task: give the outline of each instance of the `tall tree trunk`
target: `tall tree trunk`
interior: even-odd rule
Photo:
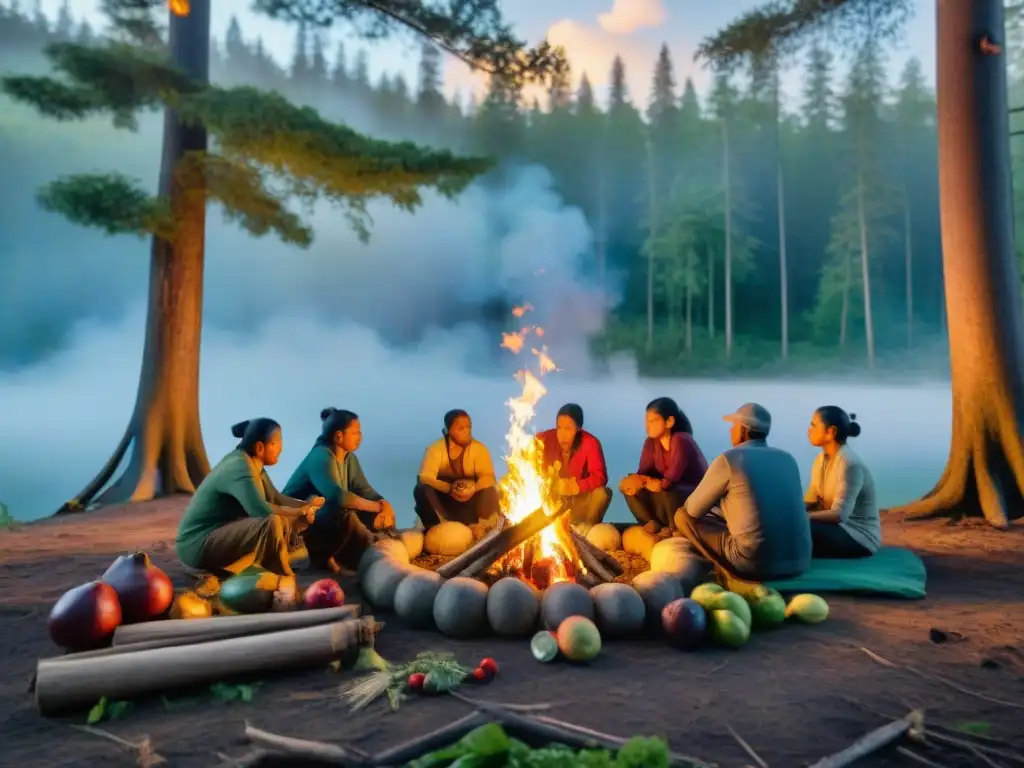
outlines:
[[[781,342],[781,356],[783,360],[788,359],[789,345],[789,318],[788,307],[789,301],[788,280],[787,243],[785,211],[785,189],[782,151],[780,135],[779,74],[776,64],[774,94],[774,120],[776,159],[778,236],[779,258],[781,324],[780,328]]]
[[[77,497],[63,506],[57,513],[82,510],[95,499],[101,504],[148,500],[156,496],[192,492],[210,470],[202,438],[199,417],[199,372],[202,314],[206,194],[193,173],[186,189],[175,172],[185,153],[206,151],[207,141],[206,129],[183,127],[174,111],[166,110],[158,194],[169,201],[180,231],[174,243],[154,238],[152,245],[147,317],[142,366],[136,402],[123,439],[105,467]],[[209,82],[210,0],[192,0],[188,16],[170,15],[169,46],[172,62],[196,80]],[[115,473],[130,447],[131,453],[125,473],[102,494],[97,495]]]
[[[602,292],[607,292],[607,240],[608,236],[607,197],[607,170],[602,159],[598,163],[597,196],[597,254],[598,260],[599,282]]]
[[[914,304],[913,275],[913,251],[912,228],[912,216],[910,207],[909,186],[908,182],[904,178],[903,193],[904,221],[905,300],[906,308],[907,338],[907,349],[912,351],[913,347]]]
[[[875,344],[871,300],[870,265],[868,239],[868,227],[865,196],[865,185],[862,169],[858,173],[857,193],[858,197],[858,220],[860,244],[861,277],[862,281],[864,320],[865,335],[868,363],[869,368],[874,368],[875,362]]]
[[[652,245],[648,248],[647,269],[647,326],[646,349],[648,353],[653,349],[654,315],[654,255],[656,249],[653,244],[658,242],[658,228],[653,143],[648,136],[646,143],[648,191],[648,212],[651,241]]]
[[[708,255],[707,268],[707,326],[709,339],[715,339],[715,288],[714,251],[711,247],[706,250]]]
[[[844,280],[842,292],[842,298],[839,347],[844,349],[847,339],[849,304],[849,298],[852,281],[852,274],[851,261],[848,252],[845,257],[844,270]]]
[[[694,253],[692,247],[687,249],[686,258],[686,275],[685,298],[686,326],[686,350],[688,355],[692,353],[693,345],[693,327],[694,263]]]
[[[723,159],[724,213],[725,244],[724,253],[724,294],[725,330],[725,345],[727,358],[731,358],[733,342],[732,274],[732,203],[729,136],[727,120],[723,119],[722,127],[723,143]]]
[[[981,515],[998,529],[1024,514],[1024,340],[1022,336],[1019,268],[1015,259],[1003,0],[937,0],[937,76],[939,163],[944,282],[948,322],[953,410],[950,455],[938,485],[923,499],[899,509],[911,519],[941,515]],[[1002,53],[986,45],[987,41],[1002,48]]]

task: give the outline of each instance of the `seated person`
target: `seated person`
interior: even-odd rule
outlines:
[[[707,462],[692,435],[692,427],[686,415],[671,398],[661,397],[649,403],[646,410],[646,428],[648,436],[643,447],[637,472],[626,477],[620,483],[620,491],[624,494],[627,505],[637,521],[652,533],[657,534],[664,528],[674,528],[673,515],[698,485],[707,470]]]
[[[810,527],[803,501],[799,470],[793,455],[765,443],[771,427],[771,414],[762,406],[749,402],[724,420],[732,422],[730,434],[733,447],[713,460],[702,481],[675,515],[676,526],[698,552],[719,569],[742,579],[758,581],[798,576],[809,567],[811,559]],[[708,519],[709,514],[717,506],[722,520]]]
[[[351,411],[327,408],[320,413],[322,424],[321,435],[285,485],[285,494],[302,498],[312,495],[322,496],[326,501],[315,520],[303,533],[311,567],[319,570],[326,569],[338,572],[342,569],[355,569],[362,554],[374,542],[373,532],[395,527],[393,508],[368,482],[356,454],[362,442],[361,426],[357,415]]]
[[[314,498],[308,503],[284,496],[276,490],[264,468],[277,463],[282,447],[282,436],[279,424],[271,419],[259,418],[237,424],[232,429],[232,434],[241,439],[236,449],[223,458],[200,484],[185,510],[176,539],[176,551],[181,562],[189,567],[221,575],[228,567],[251,555],[253,564],[281,576],[294,576],[288,557],[288,546],[294,532],[313,522],[316,510],[324,503],[324,498]]]
[[[861,429],[853,415],[836,406],[824,406],[815,410],[807,435],[811,444],[822,449],[812,467],[810,484],[805,495],[805,504],[809,515],[814,558],[861,558],[874,554],[881,545],[881,525],[873,478],[861,459],[847,444],[847,438],[859,436]]]
[[[602,447],[598,439],[582,429],[584,417],[582,408],[575,403],[565,404],[557,413],[556,428],[542,432],[537,435],[543,446],[544,465],[550,469],[557,461],[560,465],[557,494],[563,497],[570,510],[569,514],[573,525],[583,536],[593,526],[603,521],[612,499],[612,492],[607,486],[608,475]]]
[[[426,530],[444,521],[456,521],[471,526],[479,533],[482,528],[495,526],[500,515],[494,466],[488,448],[472,437],[472,425],[470,417],[464,410],[454,409],[445,414],[443,437],[429,446],[424,453],[414,492],[415,511]]]

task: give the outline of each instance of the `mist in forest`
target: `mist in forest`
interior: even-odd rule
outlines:
[[[656,396],[671,395],[688,411],[705,454],[712,457],[728,446],[722,415],[751,399],[768,406],[776,420],[772,441],[795,452],[806,472],[814,455],[803,434],[814,407],[832,402],[857,413],[865,429],[857,445],[874,469],[883,503],[896,503],[927,490],[938,476],[949,437],[947,385],[907,387],[829,382],[825,363],[813,382],[689,378],[679,349],[673,349],[672,378],[650,379],[652,369],[633,330],[643,322],[643,245],[637,231],[644,178],[629,178],[615,189],[615,199],[629,202],[609,212],[613,231],[600,237],[585,175],[566,180],[556,163],[526,152],[504,158],[501,167],[452,201],[427,195],[415,215],[399,212],[386,203],[371,204],[371,240],[361,244],[339,211],[323,204],[311,214],[316,242],[305,250],[245,235],[211,208],[208,221],[200,412],[211,462],[232,448],[229,424],[265,414],[284,425],[285,452],[272,477],[282,486],[317,434],[319,409],[331,405],[357,411],[366,439],[359,455],[372,483],[393,501],[403,523],[411,520],[411,488],[423,448],[440,434],[442,413],[456,406],[471,411],[477,435],[500,458],[508,419],[507,400],[519,391],[513,372],[532,363],[531,349],[545,345],[561,370],[544,379],[550,390],[537,412],[537,429],[548,426],[562,402],[577,401],[586,411],[586,427],[603,440],[613,481],[634,469],[643,437],[643,406]],[[38,208],[33,192],[56,175],[117,169],[155,188],[161,120],[149,116],[135,134],[116,131],[104,120],[59,125],[0,98],[0,165],[12,180],[0,210],[0,287],[0,498],[17,518],[32,519],[50,513],[87,483],[117,443],[133,407],[142,347],[149,243],[82,229]],[[392,80],[372,86],[360,80],[360,56],[352,58],[341,88],[328,92],[289,81],[289,67],[267,60],[251,43],[228,40],[218,47],[213,69],[218,80],[264,83],[370,134],[479,152],[481,126],[463,131],[474,107],[447,104],[426,122],[401,104],[419,104],[409,84]],[[742,268],[756,273],[736,286],[737,328],[750,329],[775,303],[778,289],[757,272],[748,253]],[[836,319],[814,304],[816,266],[794,276],[800,313],[825,312],[818,324],[829,333]],[[658,340],[681,338],[680,307],[658,293]],[[922,268],[924,335],[935,335],[936,275]],[[15,54],[0,54],[0,70],[42,68],[39,51],[26,44]],[[499,347],[501,332],[541,325],[519,357]],[[822,223],[797,208],[794,256]],[[897,297],[881,292],[879,313],[901,334]],[[774,342],[744,335],[737,343],[740,358]],[[863,360],[854,312],[849,355],[855,369]],[[933,216],[916,221],[926,244],[937,223]],[[720,346],[722,303],[709,314]],[[511,308],[528,303],[533,311],[516,320]],[[599,239],[605,246],[603,267],[598,268]],[[499,142],[500,124],[484,140]],[[627,514],[617,498],[612,517]],[[913,434],[913,447],[894,438]]]

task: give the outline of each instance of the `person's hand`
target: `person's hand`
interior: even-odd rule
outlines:
[[[625,496],[634,496],[640,489],[643,483],[643,479],[640,475],[633,474],[625,477],[620,483],[619,489]]]
[[[322,508],[326,501],[324,497],[320,496],[315,496],[308,499],[307,505],[315,510]]]
[[[300,521],[307,525],[311,525],[315,520],[316,513],[321,506],[314,506],[311,502],[300,509]]]
[[[650,492],[656,493],[661,492],[663,488],[661,479],[648,477],[646,478],[642,478],[643,487]]]
[[[373,526],[375,530],[385,530],[395,527],[395,518],[393,509],[389,502],[385,500],[380,503],[380,511],[375,517]]]
[[[574,496],[580,493],[578,481],[574,478],[570,477],[570,478],[560,478],[557,485],[557,493],[562,496]]]
[[[464,480],[456,480],[451,485],[451,489],[449,495],[456,500],[460,502],[465,502],[470,500],[474,494],[475,490],[475,486],[472,481]]]

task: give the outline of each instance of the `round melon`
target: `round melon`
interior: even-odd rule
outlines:
[[[373,564],[383,559],[388,559],[400,563],[409,563],[408,552],[401,542],[390,538],[378,541],[363,552],[357,567],[357,579],[361,582],[366,573]]]
[[[727,591],[718,584],[713,582],[707,582],[694,587],[689,597],[706,607],[712,596]]]
[[[537,591],[533,586],[522,580],[514,577],[507,577],[501,579],[492,585],[488,593],[486,606],[488,622],[495,634],[502,636],[525,636],[535,629],[540,611],[540,599]]]
[[[425,535],[424,547],[429,554],[453,557],[460,555],[472,546],[474,539],[473,533],[469,526],[453,521],[444,521],[430,528]]]
[[[545,663],[552,661],[556,658],[559,652],[557,638],[555,633],[547,630],[543,630],[536,633],[531,640],[531,652],[536,660]]]
[[[828,617],[829,607],[825,599],[813,594],[806,593],[794,596],[786,607],[785,618],[795,618],[805,623],[814,624],[822,622]]]
[[[735,648],[742,647],[748,641],[750,634],[749,624],[732,612],[727,610],[713,610],[708,613],[708,620],[710,627],[712,640],[718,645]]]
[[[394,598],[395,613],[411,627],[417,629],[425,629],[433,627],[433,610],[435,598],[443,583],[442,577],[433,571],[419,570],[407,575],[397,587]]]
[[[768,595],[749,602],[752,616],[752,627],[759,630],[776,628],[785,622],[786,615],[786,603],[782,596],[774,590],[770,590]]]
[[[642,629],[646,618],[646,607],[643,600],[633,587],[621,583],[604,583],[591,588],[591,594],[594,602],[595,622],[604,636],[611,637],[622,637],[636,633]]]
[[[736,593],[726,591],[710,597],[705,608],[710,611],[721,610],[725,610],[734,614],[744,622],[749,628],[752,624],[752,613],[749,605],[745,599]]]
[[[575,662],[586,662],[592,660],[600,653],[602,642],[600,632],[592,620],[582,616],[571,616],[561,623],[557,631],[556,637],[559,649],[562,654],[567,660]]]
[[[414,529],[402,531],[399,535],[399,540],[404,546],[407,552],[408,559],[412,560],[420,556],[423,552],[425,535],[423,531]]]
[[[657,538],[652,534],[647,531],[641,526],[632,526],[624,531],[622,535],[622,549],[629,554],[639,555],[650,561],[652,551],[657,542]]]
[[[708,623],[706,611],[701,605],[692,599],[683,598],[670,602],[664,609],[661,616],[662,626],[670,643],[675,647],[684,650],[694,650],[702,645],[708,633]]]
[[[594,608],[593,599],[587,589],[581,585],[571,582],[558,582],[545,590],[541,603],[541,614],[544,627],[550,630],[556,630],[568,618],[572,616],[581,616],[591,620],[594,616]]]
[[[642,599],[645,604],[647,616],[652,622],[660,625],[662,612],[666,605],[684,596],[681,585],[673,575],[659,572],[648,571],[639,574],[632,580],[632,585]]]
[[[379,560],[370,566],[360,583],[362,593],[365,599],[377,610],[389,611],[393,609],[396,591],[404,578],[416,569],[406,563],[397,562],[386,557]]]
[[[618,551],[622,549],[622,536],[618,529],[613,525],[609,523],[599,523],[590,528],[586,535],[586,539],[592,544],[603,551],[608,552]]]
[[[223,582],[218,593],[218,601],[222,606],[235,613],[244,614],[268,612],[273,607],[274,595],[280,584],[281,577],[258,566],[250,566]]]
[[[486,585],[475,579],[464,577],[455,577],[443,583],[435,598],[433,608],[434,621],[439,631],[446,635],[457,638],[469,638],[482,634],[487,627],[487,604],[488,590]]]

